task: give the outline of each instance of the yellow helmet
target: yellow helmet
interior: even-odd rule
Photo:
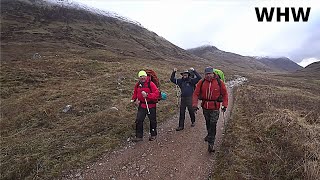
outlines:
[[[145,71],[141,70],[138,74],[138,77],[145,76],[147,76],[147,73]]]

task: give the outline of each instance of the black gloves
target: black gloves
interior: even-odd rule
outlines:
[[[227,107],[223,107],[221,108],[222,112],[226,112]]]
[[[193,107],[193,109],[195,113],[196,114],[199,109],[198,107]]]

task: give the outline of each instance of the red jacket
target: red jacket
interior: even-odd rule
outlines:
[[[205,78],[205,82],[204,80],[200,93],[200,87],[202,83],[203,80],[201,80],[197,83],[196,88],[193,94],[192,102],[192,106],[194,107],[198,107],[198,102],[199,96],[201,93],[202,100],[201,107],[207,109],[214,110],[218,110],[220,109],[220,105],[221,103],[213,101],[211,100],[217,100],[220,95],[220,87],[216,78],[213,78],[210,82],[209,80]],[[219,81],[221,82],[221,93],[223,97],[223,101],[222,104],[225,108],[226,107],[228,106],[228,95],[226,87],[223,81]]]
[[[136,100],[137,99],[140,101],[141,105],[142,108],[146,108],[145,98],[143,97],[141,92],[144,91],[148,94],[146,98],[149,108],[153,108],[156,107],[156,103],[159,97],[159,91],[155,84],[151,81],[149,75],[146,79],[146,80],[140,87],[140,83],[139,82],[135,85],[134,92],[132,98],[132,100]],[[149,83],[150,80],[150,89],[148,84]]]

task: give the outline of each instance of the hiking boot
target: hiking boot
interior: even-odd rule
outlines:
[[[143,140],[143,138],[139,138],[137,137],[131,140],[134,142],[144,141]]]
[[[214,145],[212,144],[208,144],[208,152],[210,153],[216,151],[214,149]]]
[[[156,140],[156,136],[150,136],[149,139],[149,141],[153,141]]]
[[[208,139],[208,135],[204,138],[205,139],[203,140],[207,142],[209,138]]]
[[[176,128],[176,131],[180,131],[184,129],[183,127],[180,127]]]
[[[192,122],[191,127],[195,127],[195,122]]]

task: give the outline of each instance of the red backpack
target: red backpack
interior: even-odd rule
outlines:
[[[158,100],[156,102],[160,101],[161,99],[162,101],[162,94],[159,88],[160,87],[160,83],[155,71],[150,69],[149,69],[145,70],[145,71],[150,78],[150,80],[148,84],[148,86],[152,92],[150,85],[150,81],[151,81],[155,84],[159,91]]]
[[[160,87],[160,83],[158,78],[154,70],[148,69],[146,70],[145,71],[150,78],[153,83],[159,88]],[[150,84],[149,87],[150,89]]]

